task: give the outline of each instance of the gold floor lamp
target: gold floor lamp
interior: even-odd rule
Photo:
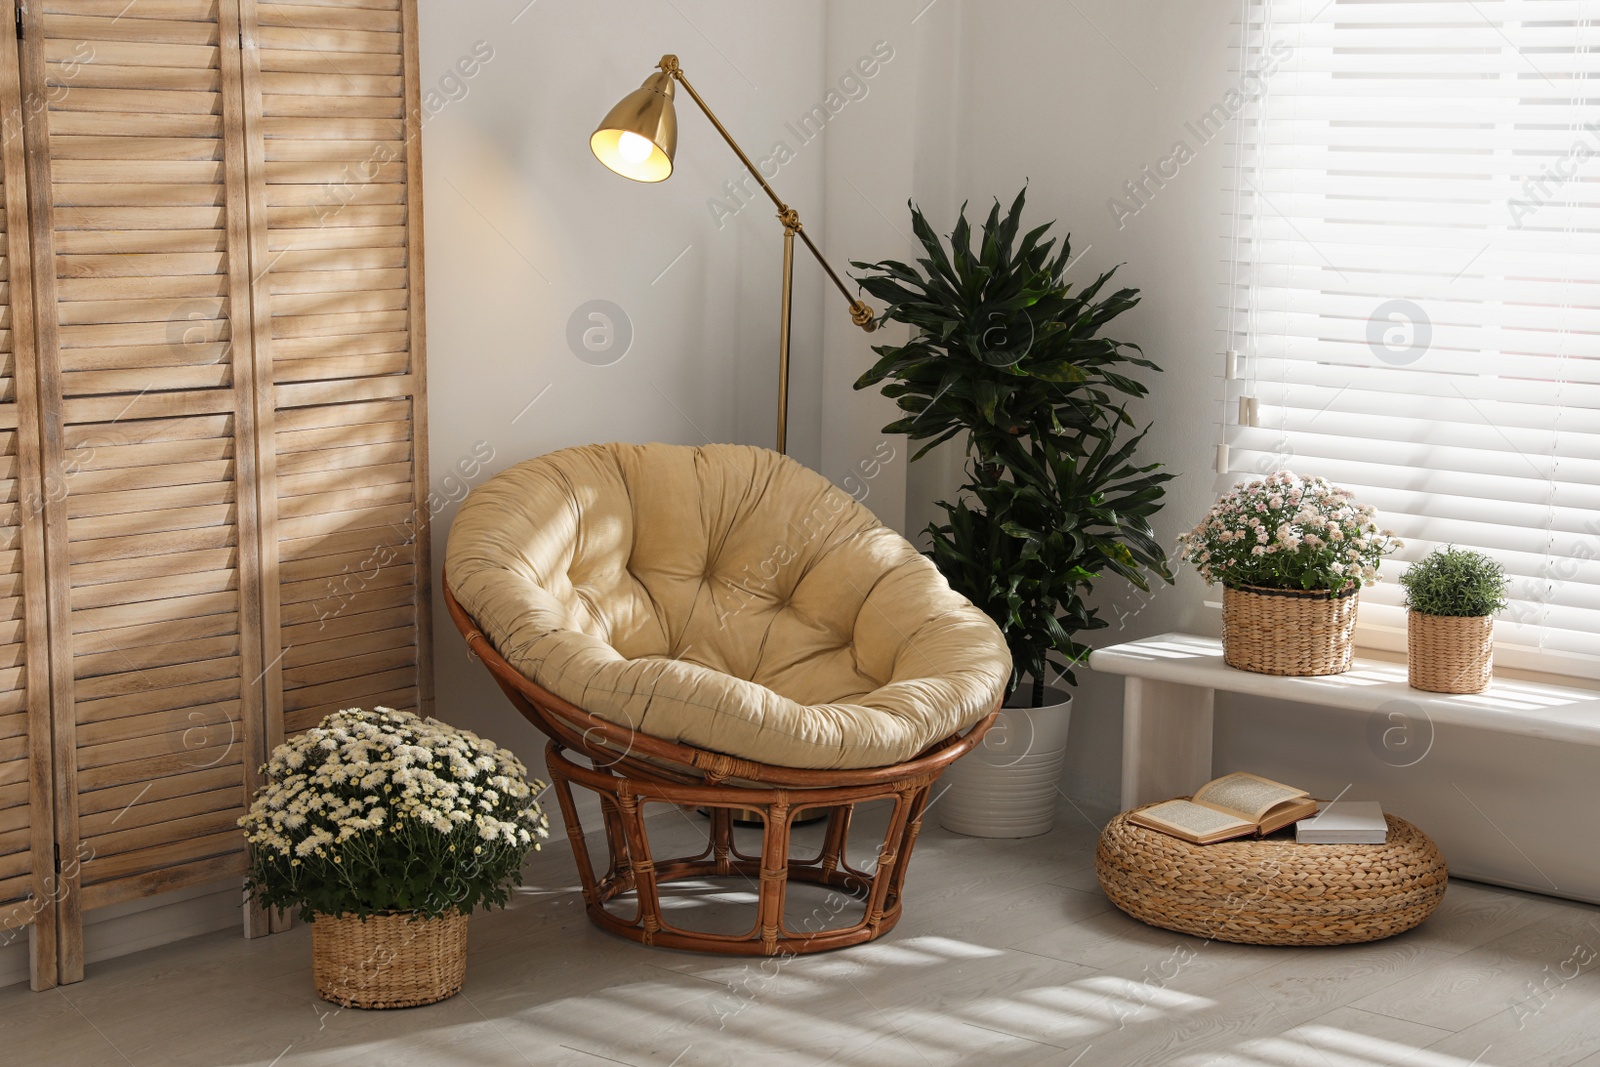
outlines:
[[[798,235],[848,302],[853,322],[869,333],[877,327],[872,308],[852,295],[803,229],[797,212],[783,201],[684,76],[676,56],[668,54],[659,61],[658,71],[611,109],[589,140],[595,156],[609,169],[629,179],[649,183],[663,181],[672,173],[677,137],[677,122],[674,103],[675,84],[679,82],[773,202],[784,233],[779,355],[779,385],[776,448],[782,454],[786,448],[794,241]]]

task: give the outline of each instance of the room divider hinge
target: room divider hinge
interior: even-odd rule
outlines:
[[[60,850],[59,842],[53,843],[54,872],[58,877],[61,871]]]
[[[16,36],[19,41],[24,38],[24,7],[20,3],[16,6],[15,13],[15,26]]]

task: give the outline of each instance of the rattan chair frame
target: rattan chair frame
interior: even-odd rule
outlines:
[[[540,687],[509,664],[454,597],[446,579],[441,583],[446,607],[474,656],[486,667],[511,704],[548,737],[547,764],[580,877],[587,915],[600,928],[646,945],[721,954],[774,956],[813,953],[866,942],[890,932],[902,915],[904,878],[933,786],[944,770],[978,743],[995,721],[999,705],[969,730],[936,743],[907,763],[867,769],[821,770],[770,765],[655,738],[597,717]],[[729,878],[758,885],[756,922],[747,933],[723,934],[687,929],[669,922],[663,906],[663,888],[677,882]],[[709,813],[707,839],[697,854],[654,859],[644,816],[650,803],[704,809]],[[847,925],[795,930],[784,922],[788,883],[792,881],[827,887],[862,902],[861,920]],[[855,868],[846,858],[855,806],[876,800],[892,803],[888,824],[870,869]],[[598,795],[609,858],[604,870],[597,872],[574,799],[573,783]],[[827,813],[822,846],[814,860],[791,857],[791,834],[798,817],[821,809]],[[740,852],[734,839],[734,821],[753,815],[761,825],[761,854]],[[638,905],[631,916],[610,911],[605,904],[632,892]]]

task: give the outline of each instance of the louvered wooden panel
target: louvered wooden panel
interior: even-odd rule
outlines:
[[[422,266],[414,2],[372,0],[336,5],[244,0],[246,107],[251,138],[252,246],[255,265],[256,342],[264,422],[276,429],[261,456],[266,553],[267,644],[269,723],[279,721],[288,733],[304,729],[333,709],[357,705],[431,709],[425,434],[422,350]]]
[[[255,372],[251,353],[248,230],[237,8],[214,0],[46,0],[29,18],[24,77],[34,76],[49,107],[30,121],[30,176],[40,309],[39,346],[47,469],[69,470],[62,493],[48,498],[56,762],[61,850],[89,856],[66,888],[61,918],[63,981],[81,977],[81,911],[242,872],[244,840],[235,825],[262,753],[260,582],[255,476]],[[88,49],[95,58],[69,77],[64,58]]]
[[[23,139],[10,118],[0,148],[0,944],[32,936],[32,988],[54,986],[57,966],[49,660],[42,515],[46,490],[41,477],[30,249]],[[0,112],[17,116],[21,97],[16,51],[0,47]],[[0,0],[0,26],[14,25],[15,10],[12,0]]]

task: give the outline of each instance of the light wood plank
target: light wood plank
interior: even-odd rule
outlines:
[[[92,887],[147,872],[163,872],[202,860],[238,853],[242,861],[244,844],[242,833],[236,829],[218,833],[140,848],[102,859],[98,857],[91,863],[84,865],[86,887]],[[207,867],[206,880],[214,880],[217,869]],[[145,887],[138,895],[146,895],[151,891]]]
[[[130,18],[120,19],[114,16],[86,16],[50,14],[44,17],[43,36],[78,40],[188,45],[192,46],[215,45],[219,41],[215,23]]]
[[[239,780],[237,771],[230,765],[220,765],[213,768],[123,785],[104,788],[83,794],[80,801],[79,810],[82,815],[89,816],[105,813],[112,815],[137,803],[151,803],[167,799],[228,788]]]
[[[285,713],[333,701],[346,701],[345,707],[369,694],[399,689],[413,689],[416,685],[416,667],[409,667],[379,673],[346,678],[319,685],[312,685],[301,688],[285,688]]]
[[[79,822],[87,840],[99,835],[153,825],[167,824],[174,820],[220,811],[234,810],[236,819],[244,805],[245,795],[241,785],[230,784],[225,788],[167,799],[140,803],[121,811],[110,811],[88,816]]]
[[[113,537],[76,541],[69,546],[69,558],[74,562],[92,562],[116,559],[128,560],[150,555],[206,550],[236,545],[238,541],[238,530],[230,524],[178,530],[165,533],[125,537]]]
[[[270,3],[261,6],[260,25],[298,29],[304,27],[334,30],[381,31],[388,35],[399,35],[403,23],[399,10],[377,10],[368,6],[345,8],[299,4]],[[358,39],[355,35],[345,34],[335,39],[341,42],[357,43]],[[397,85],[384,94],[396,98],[401,94]]]
[[[222,658],[78,679],[75,688],[81,706],[109,697],[153,694],[160,690],[201,685],[214,681],[239,680],[239,656]]]
[[[73,613],[71,623],[74,636],[97,631],[110,631],[145,626],[153,626],[215,614],[233,613],[239,611],[239,598],[233,591],[195,596],[169,598]]]
[[[355,614],[376,613],[403,606],[414,606],[415,590],[409,583],[386,587],[371,587],[360,589],[359,593],[329,596],[325,588],[319,591],[311,591],[304,599],[293,602],[284,601],[280,609],[285,634],[302,627],[321,627]]]

